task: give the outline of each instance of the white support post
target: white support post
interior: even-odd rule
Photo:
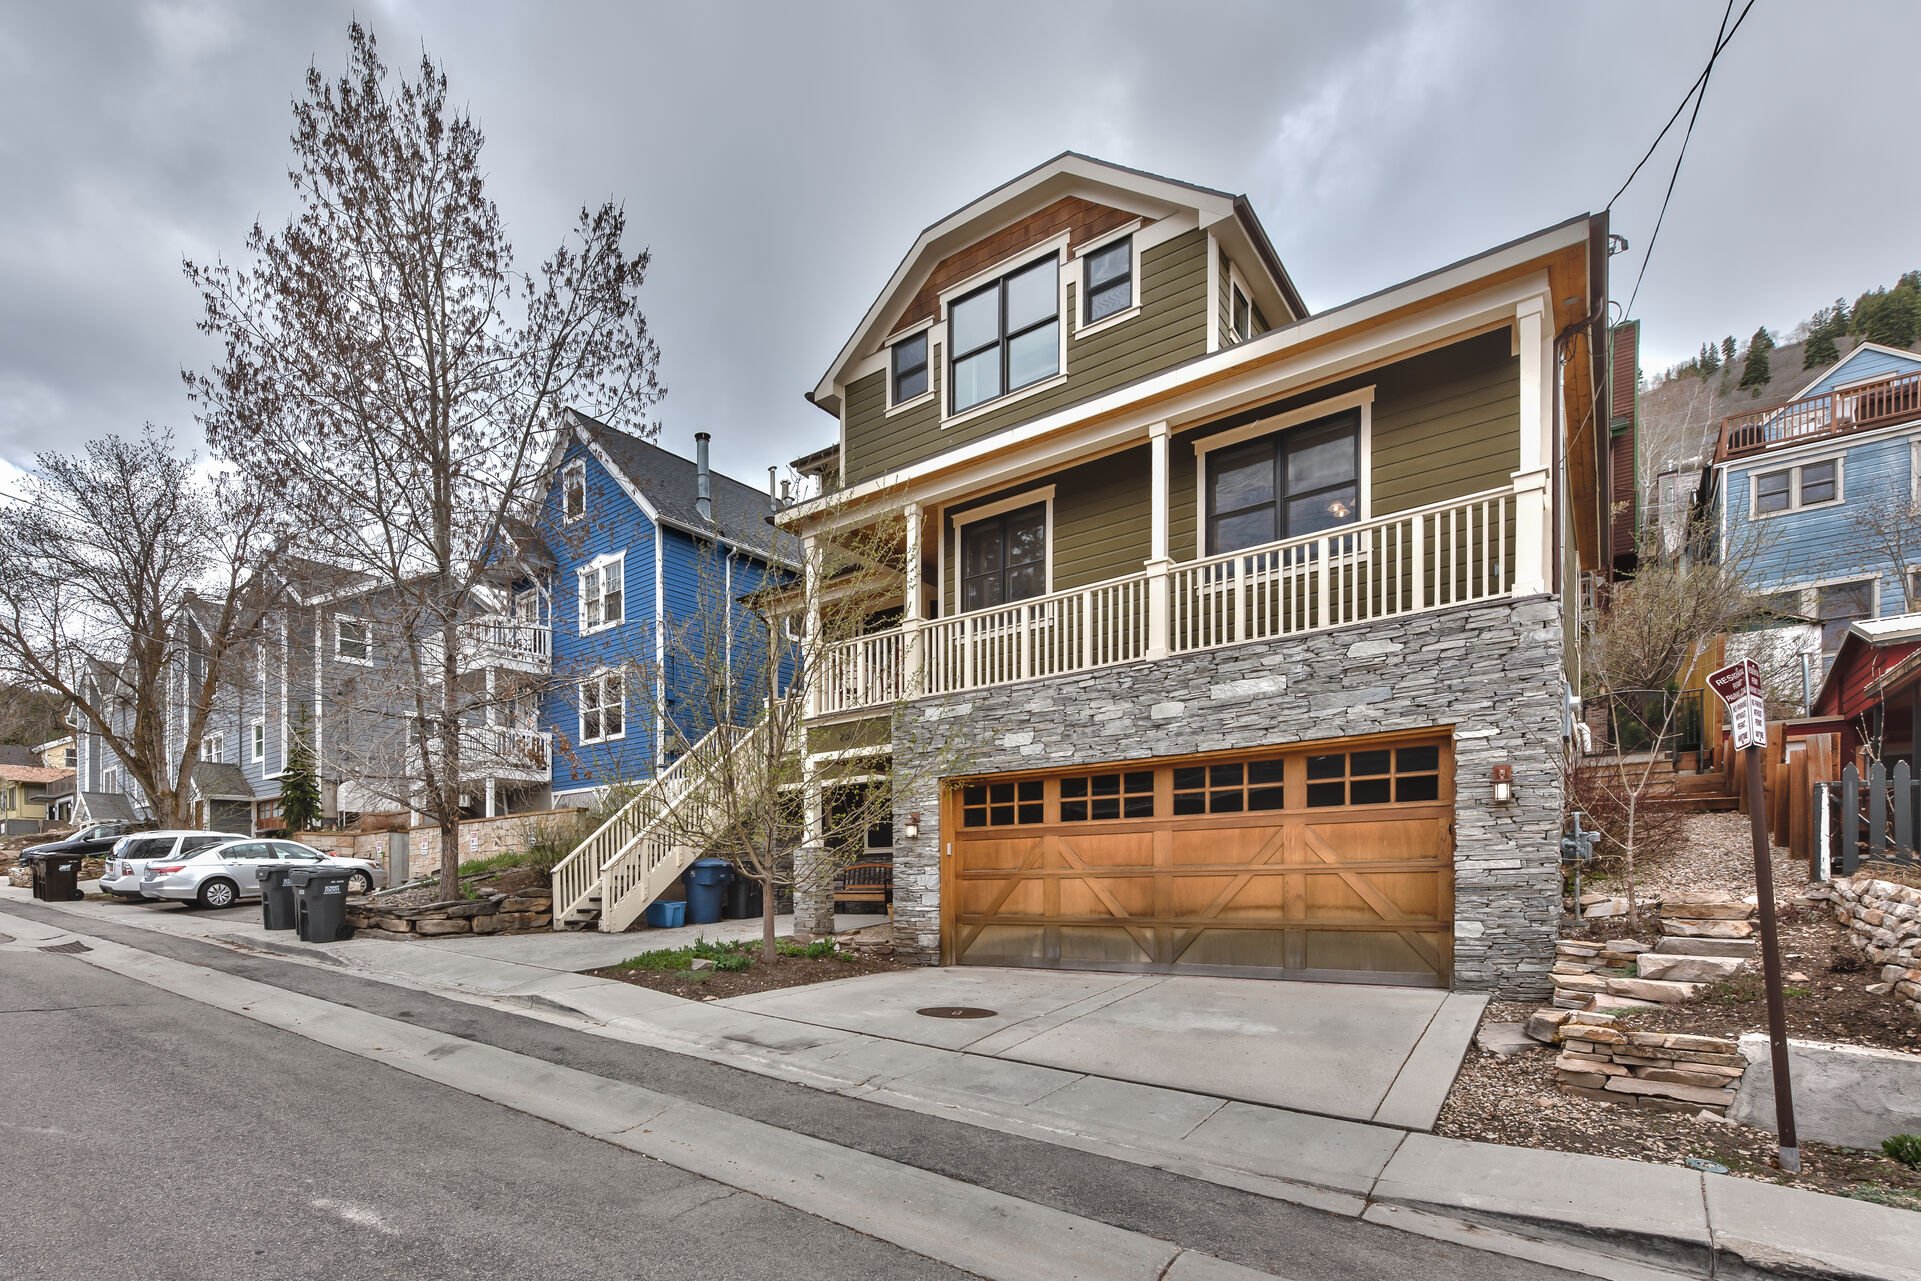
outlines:
[[[922,672],[923,660],[923,514],[920,502],[907,502],[903,512],[905,523],[905,577],[900,681],[902,687],[896,694],[901,697],[916,697],[923,688]]]
[[[802,537],[804,607],[801,662],[806,685],[805,698],[805,714],[810,717],[819,714],[821,693],[818,683],[822,674],[819,668],[821,641],[820,593],[822,582],[819,563],[820,546],[816,535],[807,534]]]
[[[1146,566],[1148,573],[1148,616],[1144,657],[1149,660],[1164,659],[1169,653],[1170,596],[1169,517],[1169,427],[1165,420],[1150,424],[1148,431],[1151,457],[1150,480],[1150,553]]]
[[[492,818],[497,816],[497,795],[496,780],[490,776],[486,781],[485,800],[485,807],[484,812],[486,817]]]
[[[1548,563],[1552,539],[1549,488],[1552,451],[1554,370],[1551,322],[1547,299],[1536,296],[1517,305],[1515,323],[1520,385],[1519,465],[1512,477],[1515,501],[1515,543],[1513,595],[1524,596],[1547,592],[1551,567]]]
[[[1548,591],[1548,551],[1551,541],[1547,469],[1513,472],[1515,523],[1514,579],[1511,591],[1517,597],[1542,594]]]

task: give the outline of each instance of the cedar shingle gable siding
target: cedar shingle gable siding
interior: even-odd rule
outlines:
[[[1086,336],[1069,324],[1066,379],[1039,392],[1013,394],[1004,405],[989,404],[985,411],[945,429],[941,425],[941,406],[945,393],[944,353],[938,344],[929,355],[935,396],[891,417],[886,412],[886,370],[876,371],[846,387],[845,481],[850,486],[980,439],[1205,354],[1207,335],[1207,233],[1196,229],[1142,251],[1139,315]],[[1068,318],[1077,315],[1077,289],[1066,289]]]
[[[938,317],[940,292],[1031,246],[1068,231],[1071,251],[1080,245],[1133,220],[1137,215],[1075,197],[1067,197],[942,260],[888,331],[892,333],[917,322]]]

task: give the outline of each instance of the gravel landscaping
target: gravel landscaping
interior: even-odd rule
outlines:
[[[1557,1084],[1554,1049],[1545,1045],[1507,1058],[1471,1049],[1435,1126],[1437,1135],[1675,1164],[1694,1158],[1725,1166],[1733,1174],[1921,1210],[1921,1172],[1878,1154],[1803,1142],[1803,1174],[1787,1176],[1775,1167],[1776,1136],[1711,1114],[1605,1102],[1564,1092]],[[1901,1002],[1864,991],[1877,978],[1824,901],[1809,899],[1806,867],[1776,848],[1773,867],[1786,980],[1786,1008],[1790,1037],[1921,1053],[1921,1019]],[[1718,891],[1750,896],[1755,891],[1748,819],[1742,814],[1699,814],[1687,819],[1687,842],[1674,857],[1648,861],[1637,870],[1637,895],[1646,899]],[[1711,984],[1697,1001],[1617,1012],[1622,1030],[1672,1032],[1732,1038],[1767,1029],[1758,958],[1732,978]],[[1633,938],[1652,943],[1661,936],[1656,916],[1651,910],[1634,918],[1564,919],[1563,938],[1597,940]],[[1483,1023],[1519,1023],[1541,1007],[1531,1003],[1490,1003]],[[1626,885],[1618,874],[1597,879],[1596,890],[1621,894]]]

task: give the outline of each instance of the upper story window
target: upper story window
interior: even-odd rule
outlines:
[[[262,719],[256,719],[251,723],[250,732],[250,759],[256,763],[264,762],[266,751],[266,722]]]
[[[1090,325],[1126,310],[1134,302],[1133,237],[1128,236],[1096,249],[1085,256],[1082,263],[1083,325]]]
[[[200,759],[207,762],[219,763],[224,762],[224,733],[211,733],[203,736],[200,746]]]
[[[581,683],[579,703],[579,737],[581,742],[595,742],[624,737],[624,681],[619,671],[605,671],[589,676]]]
[[[580,626],[583,631],[592,631],[622,623],[624,616],[624,556],[615,556],[579,571]]]
[[[1220,450],[1207,458],[1206,552],[1211,555],[1312,534],[1360,520],[1360,412],[1351,410],[1331,418]]]
[[[1772,471],[1753,474],[1751,485],[1751,512],[1757,516],[1767,516],[1840,501],[1842,496],[1840,459],[1827,459]]]
[[[1060,373],[1059,258],[1051,256],[1011,273],[953,302],[948,309],[950,413],[957,413]]]
[[[344,661],[362,663],[370,661],[371,642],[367,620],[341,614],[335,618],[335,656]]]
[[[929,331],[923,330],[894,344],[890,350],[890,405],[900,405],[924,395],[929,389]]]
[[[1044,501],[970,521],[960,527],[961,610],[976,611],[1046,594],[1047,586],[1047,505]]]
[[[562,474],[562,495],[563,519],[568,522],[584,517],[586,505],[586,473],[584,460],[576,460],[565,467]]]

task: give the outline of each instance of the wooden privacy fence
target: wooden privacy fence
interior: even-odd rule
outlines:
[[[1898,762],[1891,771],[1884,762],[1875,762],[1864,772],[1852,763],[1843,770],[1838,781],[1815,784],[1812,800],[1817,857],[1825,852],[1828,870],[1852,877],[1864,861],[1921,867],[1921,856],[1917,855],[1916,838],[1921,829],[1921,782],[1915,779],[1907,761]]]
[[[1784,723],[1774,721],[1768,725],[1768,740],[1763,752],[1763,807],[1773,844],[1786,847],[1795,858],[1808,861],[1813,871],[1818,847],[1814,834],[1814,785],[1838,780],[1841,756],[1839,736],[1831,733],[1789,737]],[[1747,803],[1747,779],[1739,753],[1730,750],[1723,730],[1719,754],[1724,785],[1729,795],[1737,796],[1744,811]]]

